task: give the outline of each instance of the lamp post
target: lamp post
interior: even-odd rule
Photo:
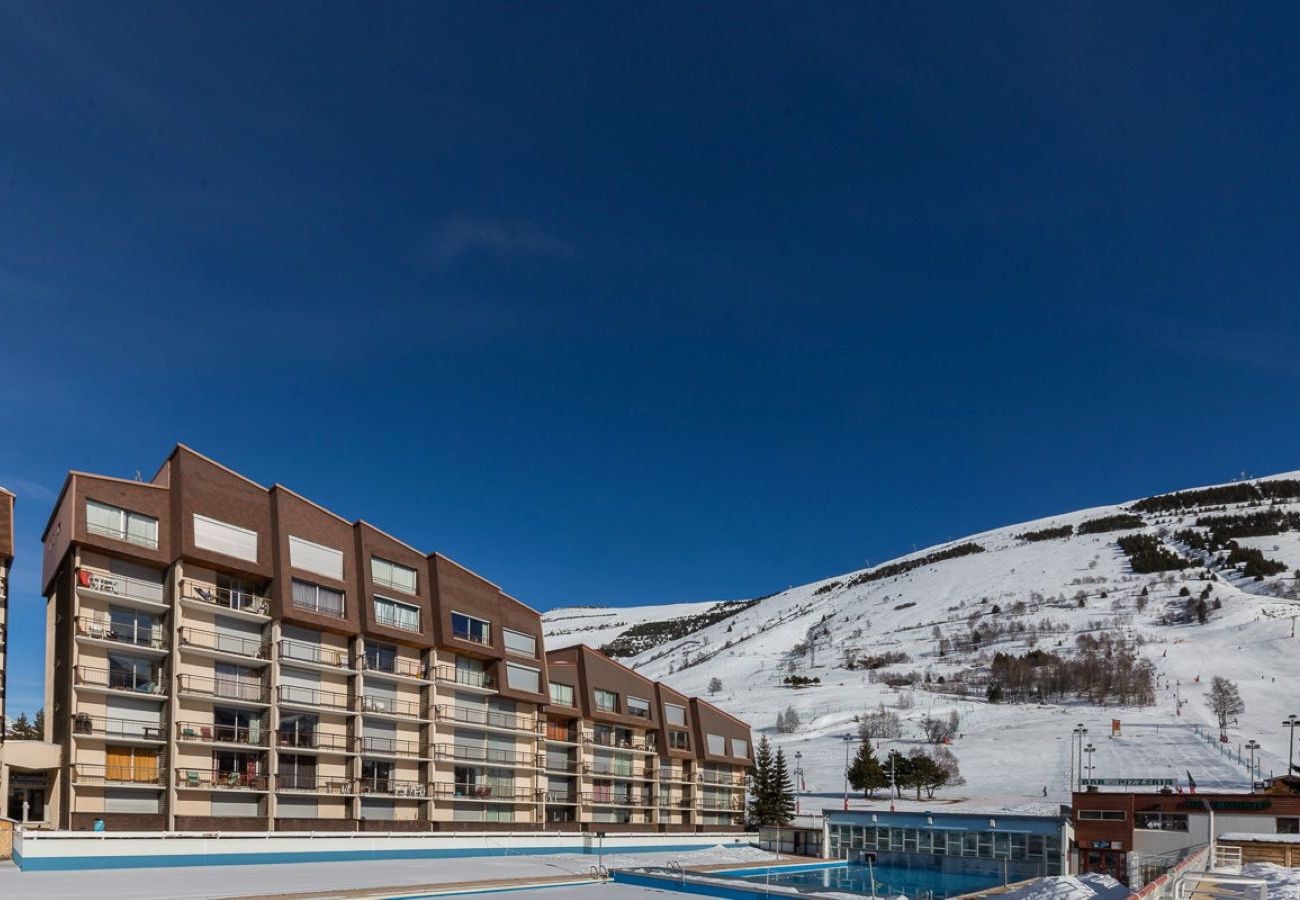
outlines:
[[[1073,787],[1076,791],[1081,790],[1083,759],[1082,751],[1084,738],[1088,732],[1087,728],[1082,723],[1078,723],[1072,732],[1073,736],[1071,750],[1071,765],[1076,773],[1076,779]],[[1077,769],[1075,765],[1076,760],[1076,743],[1077,745]]]
[[[1256,740],[1252,739],[1244,745],[1249,754],[1248,760],[1248,768],[1251,780],[1251,791],[1254,792],[1256,782],[1258,781],[1256,755],[1261,746]]]
[[[845,748],[844,786],[843,799],[843,807],[844,811],[848,811],[848,794],[849,786],[848,781],[849,759],[850,747],[854,737],[850,734],[844,734],[842,738]]]
[[[1087,762],[1088,780],[1091,782],[1093,778],[1093,755],[1096,749],[1090,741],[1084,749],[1084,751],[1087,755]]]
[[[800,815],[800,805],[802,785],[803,784],[801,762],[802,755],[801,751],[796,751],[794,755],[795,759],[795,768],[794,772],[795,780],[796,815]]]
[[[1290,737],[1288,759],[1288,769],[1286,774],[1289,776],[1295,774],[1294,758],[1295,730],[1297,724],[1300,724],[1300,717],[1293,713],[1287,719],[1282,722],[1283,726],[1290,726]]]

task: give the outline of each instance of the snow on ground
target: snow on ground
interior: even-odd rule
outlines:
[[[714,607],[717,601],[628,607],[566,607],[553,609],[543,614],[544,643],[549,651],[582,643],[597,648],[613,640],[625,630],[633,625],[701,614]]]
[[[1036,879],[1020,888],[996,895],[1005,900],[1092,900],[1097,897],[1106,900],[1120,900],[1130,895],[1129,889],[1108,875],[1086,874],[1079,876],[1061,876]]]
[[[903,735],[879,749],[923,747],[919,722],[928,715],[960,717],[960,736],[951,744],[968,784],[944,790],[928,804],[1007,808],[1069,800],[1071,731],[1078,722],[1088,726],[1096,777],[1174,777],[1184,783],[1189,768],[1201,788],[1246,788],[1245,764],[1236,764],[1237,749],[1252,738],[1262,743],[1262,776],[1285,771],[1288,733],[1279,723],[1294,708],[1294,678],[1300,674],[1300,644],[1290,636],[1300,605],[1292,570],[1300,569],[1300,533],[1241,540],[1289,566],[1286,573],[1256,582],[1224,568],[1209,582],[1200,567],[1158,574],[1135,574],[1115,542],[1123,531],[1030,542],[1018,536],[1029,531],[1127,512],[1116,504],[980,533],[945,546],[974,541],[986,551],[919,567],[900,575],[848,586],[852,573],[783,591],[722,622],[626,660],[643,674],[708,699],[750,723],[792,757],[801,752],[806,786],[805,809],[841,805],[846,734],[857,735],[857,717],[882,706],[904,719]],[[1156,703],[1146,707],[1093,706],[1073,699],[1041,705],[986,703],[981,682],[993,652],[1020,654],[1034,647],[1069,654],[1080,636],[1121,635],[1136,643],[1157,672]],[[1177,725],[1218,729],[1204,694],[1216,674],[1237,682],[1247,709],[1228,729],[1230,761],[1216,742],[1205,743]],[[1147,515],[1145,531],[1189,558],[1172,534],[1194,525],[1199,512]],[[586,627],[616,617],[620,628],[640,617],[657,620],[682,613],[678,606],[589,611],[576,620]],[[1173,623],[1174,615],[1208,586],[1212,589],[1208,624]],[[940,647],[940,639],[966,638],[974,626],[1019,629],[985,639],[975,651]],[[906,660],[874,671],[846,668],[845,660],[888,652],[906,654]],[[802,722],[793,734],[781,734],[774,728],[777,714],[792,707]],[[932,683],[890,688],[881,678],[912,673]],[[781,682],[790,673],[821,680],[818,686],[792,689]],[[964,673],[975,677],[965,696],[953,692],[952,682]],[[1112,717],[1125,723],[1123,740],[1108,740]],[[1212,511],[1216,515],[1256,511],[1244,506]],[[547,638],[552,648],[579,635]],[[708,695],[711,679],[721,679],[722,691]],[[1300,511],[1300,502],[1278,504],[1283,511]],[[941,548],[928,548],[903,559],[920,558]],[[592,631],[590,643],[600,643],[604,632]],[[565,622],[560,610],[548,630]]]
[[[1242,874],[1247,877],[1264,879],[1267,883],[1269,900],[1300,900],[1300,868],[1290,868],[1268,863],[1243,865]]]

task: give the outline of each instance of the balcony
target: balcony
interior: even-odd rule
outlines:
[[[339,619],[345,619],[344,601],[340,598],[336,600],[329,597],[319,597],[303,598],[295,595],[291,601],[293,608],[323,616]]]
[[[276,775],[275,787],[278,792],[286,792],[322,795],[336,795],[349,796],[356,793],[355,783],[351,779],[344,777],[319,776],[301,773]]]
[[[438,682],[459,687],[478,689],[486,691],[495,691],[494,679],[488,673],[451,666],[438,666],[435,671],[435,677]]]
[[[182,649],[197,651],[203,655],[215,657],[238,657],[242,660],[268,661],[269,655],[269,645],[265,640],[236,636],[186,626],[179,629],[179,642]]]
[[[409,719],[422,719],[420,701],[402,700],[384,696],[364,695],[356,698],[355,705],[357,711],[366,714],[392,718]]]
[[[490,624],[473,620],[466,624],[458,623],[453,613],[453,622],[452,635],[454,639],[486,647],[492,647]]]
[[[241,590],[219,587],[213,584],[186,578],[182,584],[182,600],[185,604],[205,608],[215,607],[235,614],[239,617],[263,621],[269,620],[271,612],[271,602],[269,598]]]
[[[152,582],[81,567],[76,570],[76,585],[78,592],[111,598],[128,606],[146,609],[150,611],[160,611],[167,608],[164,585],[160,582]]]
[[[276,745],[283,750],[333,752],[343,754],[348,753],[349,742],[346,733],[325,731],[318,728],[310,731],[298,730],[281,730],[276,732]]]
[[[258,747],[267,747],[269,742],[269,733],[259,726],[218,725],[211,723],[179,722],[176,725],[177,740],[184,743],[225,744]]]
[[[261,706],[269,705],[266,686],[261,680],[255,681],[244,680],[233,677],[214,677],[190,675],[179,675],[179,691],[183,694],[214,698],[246,705]]]
[[[135,696],[143,696],[161,699],[167,695],[166,674],[160,670],[148,673],[129,670],[105,669],[79,665],[74,667],[74,683],[79,687],[99,691],[128,694]]]
[[[150,530],[156,532],[154,536],[144,533],[136,533],[127,528],[114,527],[90,521],[86,521],[86,530],[88,534],[104,537],[153,550],[158,549],[158,541],[156,535],[157,527],[157,520],[153,520],[154,527]]]
[[[644,739],[636,738],[620,738],[613,734],[598,732],[587,733],[584,738],[584,742],[589,742],[598,746],[608,747],[612,749],[646,753],[654,753],[653,749],[649,748]]]
[[[427,747],[421,741],[371,736],[363,736],[357,740],[358,751],[362,754],[369,756],[383,756],[407,758],[422,758],[427,757]]]
[[[421,661],[399,656],[380,659],[372,655],[364,655],[359,661],[363,671],[378,675],[387,675],[403,679],[408,679],[423,682],[427,679],[428,668]]]
[[[75,617],[74,622],[76,636],[80,639],[126,645],[136,649],[165,653],[167,645],[165,632],[161,625],[144,625],[134,622],[113,622],[108,616],[80,615]]]
[[[584,773],[595,776],[637,780],[643,780],[651,777],[644,768],[611,762],[597,762],[584,765]]]
[[[376,777],[363,777],[357,781],[358,792],[363,795],[375,795],[399,797],[424,798],[428,796],[428,788],[425,782]]]
[[[577,762],[573,760],[567,760],[556,766],[555,761],[542,756],[544,770],[550,773],[557,773],[569,775],[575,775],[579,774],[581,768]]]
[[[659,808],[664,809],[689,810],[694,809],[694,802],[692,798],[684,795],[668,794],[661,794],[659,798]]]
[[[580,735],[576,729],[560,726],[547,721],[545,733],[545,737],[548,741],[573,744],[578,744],[581,740]]]
[[[277,686],[277,697],[279,704],[345,713],[349,713],[350,700],[348,693],[342,693],[282,684]]]
[[[342,669],[351,671],[353,668],[349,652],[345,649],[287,639],[281,639],[278,643],[278,656],[281,662],[296,665],[305,665],[310,667],[334,670]]]
[[[88,713],[76,713],[72,719],[72,733],[79,738],[92,737],[110,739],[116,742],[132,744],[162,744],[166,739],[163,724],[92,715]]]
[[[541,792],[530,789],[518,788],[511,784],[499,785],[492,785],[481,783],[457,783],[453,784],[439,783],[434,785],[435,795],[440,799],[485,802],[516,803],[536,803]]]
[[[571,805],[576,806],[579,802],[579,795],[575,792],[551,792],[547,791],[544,795],[543,799],[546,804],[563,805]]]
[[[743,812],[744,808],[743,800],[730,798],[714,797],[709,797],[705,796],[700,799],[700,809],[708,811],[718,811]]]
[[[175,785],[176,789],[254,792],[267,792],[269,778],[265,773],[221,772],[189,768],[178,768],[175,773]]]
[[[655,802],[653,795],[649,792],[598,792],[581,794],[583,806],[608,806],[635,807],[639,808],[652,806]]]
[[[440,744],[435,747],[435,759],[439,761],[449,761],[473,763],[506,768],[538,768],[538,756],[534,753],[511,751],[488,747],[480,747]]]
[[[659,780],[663,782],[686,783],[692,783],[695,779],[688,777],[687,773],[679,769],[661,768],[659,771]]]
[[[726,772],[705,770],[699,773],[697,780],[702,783],[716,785],[736,787],[743,787],[745,783],[745,775],[741,772]]]
[[[490,729],[518,732],[533,733],[536,726],[535,718],[508,713],[453,705],[437,705],[435,709],[435,717],[439,722],[472,725]]]
[[[156,766],[101,765],[74,764],[71,768],[72,782],[77,785],[108,785],[139,788],[153,790],[160,790],[166,787],[165,775],[160,772]]]

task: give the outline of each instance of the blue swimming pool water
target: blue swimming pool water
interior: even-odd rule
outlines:
[[[927,891],[936,898],[944,898],[987,888],[1001,883],[1001,879],[987,875],[944,872],[930,869],[850,864],[846,866],[815,870],[762,873],[752,873],[739,876],[740,880],[762,884],[789,885],[808,890],[823,890],[863,894],[869,896],[873,894],[873,875],[876,896],[892,898],[902,894],[911,897]],[[726,873],[714,872],[715,877]]]

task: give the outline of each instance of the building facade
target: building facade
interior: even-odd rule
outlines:
[[[605,764],[590,747],[607,733],[582,704],[557,713],[539,614],[441,554],[425,554],[363,521],[345,520],[280,485],[266,488],[181,445],[148,483],[70,473],[43,535],[43,581],[47,602],[47,711],[53,740],[63,748],[59,824],[72,829],[88,828],[98,817],[117,830],[338,830],[523,829],[567,822],[576,830],[603,819],[610,807],[585,770],[553,783],[549,765],[562,722],[580,752],[568,754],[578,766]],[[572,684],[584,698],[595,695],[605,677],[622,686],[627,670],[607,660]],[[578,803],[552,802],[551,784]],[[560,808],[574,810],[572,818],[549,818]]]
[[[14,554],[14,509],[15,495],[0,486],[0,745],[5,741],[4,737],[6,718],[6,653],[9,617],[9,574],[12,566]]]

